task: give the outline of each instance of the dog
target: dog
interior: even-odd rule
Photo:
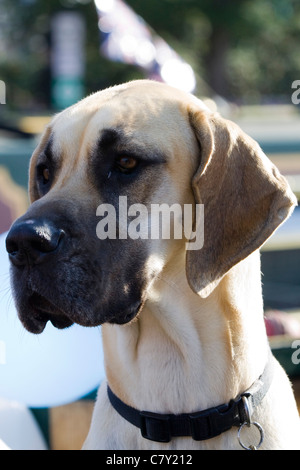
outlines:
[[[29,177],[30,208],[11,227],[6,243],[11,263],[11,278],[18,315],[25,328],[35,334],[41,333],[49,320],[56,328],[65,328],[75,323],[85,326],[101,325],[107,379],[100,386],[89,432],[83,448],[88,449],[296,449],[300,448],[299,416],[290,383],[284,371],[270,352],[264,322],[259,249],[291,213],[297,202],[285,179],[265,155],[257,143],[232,122],[211,111],[197,98],[164,84],[147,80],[137,80],[93,94],[55,116],[47,127],[31,159]],[[169,236],[138,236],[138,228],[152,221],[151,207],[162,205],[192,208],[191,236],[176,237],[172,229]],[[120,205],[125,199],[133,214],[137,215],[135,236],[130,237],[126,231],[133,218],[124,218]],[[203,243],[196,250],[192,243],[198,227],[203,227]],[[204,207],[202,223],[196,220],[196,207]]]

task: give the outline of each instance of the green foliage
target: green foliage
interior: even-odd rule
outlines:
[[[198,77],[197,94],[218,93],[236,102],[259,102],[263,100],[281,100],[290,101],[291,83],[300,77],[299,35],[300,31],[300,0],[129,0],[126,2],[193,67]],[[49,66],[50,44],[50,22],[53,14],[62,9],[74,9],[83,13],[86,23],[86,61],[85,90],[87,94],[108,86],[135,78],[144,77],[143,71],[135,67],[109,61],[101,56],[99,50],[99,35],[96,12],[93,0],[1,0],[0,11],[0,79],[7,83],[7,102],[16,109],[44,109],[50,107],[50,70]]]
[[[300,60],[299,47],[300,25],[300,0],[152,0],[148,2],[137,0],[128,0],[129,4],[138,12],[163,36],[176,48],[180,48],[182,55],[189,61],[200,77],[208,83],[212,90],[234,101],[245,102],[258,102],[264,100],[281,100],[290,102],[291,90],[291,83],[300,77]]]

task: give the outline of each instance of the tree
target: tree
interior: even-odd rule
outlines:
[[[129,4],[150,24],[191,62],[196,71],[210,86],[214,92],[234,101],[257,101],[280,98],[290,102],[291,83],[300,76],[299,36],[300,32],[300,5],[298,0],[226,0],[151,0],[151,2],[141,2],[137,0],[128,0]]]
[[[299,34],[300,30],[300,4],[298,0],[215,0],[153,0],[149,1],[127,0],[128,4],[193,67],[198,78],[197,94],[201,95],[217,93],[233,101],[242,102],[281,99],[290,102],[292,81],[300,78]],[[7,83],[7,103],[18,109],[44,109],[50,107],[50,80],[49,57],[51,44],[50,23],[53,14],[62,9],[75,9],[83,15],[87,24],[85,94],[124,81],[145,76],[142,70],[130,65],[111,62],[100,55],[99,48],[100,39],[95,6],[93,0],[17,0],[13,3],[9,0],[1,0],[0,13],[0,79]]]

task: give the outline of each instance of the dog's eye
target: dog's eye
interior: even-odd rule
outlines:
[[[43,185],[47,185],[50,181],[51,175],[50,170],[47,166],[43,164],[44,165],[39,165],[37,168],[37,174],[40,181]]]
[[[44,168],[42,172],[43,180],[44,184],[48,183],[50,179],[50,172],[48,168]]]
[[[116,161],[116,167],[120,172],[128,174],[135,170],[138,165],[138,161],[136,158],[129,156],[121,156],[123,157],[119,157]]]

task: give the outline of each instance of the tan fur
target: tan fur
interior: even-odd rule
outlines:
[[[260,271],[259,248],[290,213],[296,201],[286,182],[256,144],[235,125],[210,112],[194,98],[164,85],[148,81],[139,81],[113,88],[94,94],[55,117],[51,125],[54,137],[54,150],[62,156],[61,172],[49,193],[39,201],[62,198],[89,199],[95,204],[97,194],[86,178],[90,152],[102,129],[119,127],[132,144],[155,152],[159,150],[166,158],[166,163],[158,167],[156,176],[144,177],[143,184],[131,187],[128,194],[136,202],[173,204],[204,203],[205,238],[202,250],[186,252],[186,240],[147,240],[148,255],[144,270],[148,285],[146,299],[138,316],[127,325],[104,324],[102,328],[107,379],[113,391],[129,405],[141,410],[164,413],[186,413],[198,411],[227,402],[249,387],[261,375],[267,360],[268,343],[264,326]],[[210,440],[198,443],[190,438],[175,438],[168,444],[160,444],[144,439],[138,430],[117,414],[108,401],[105,381],[100,388],[90,430],[84,449],[239,449],[236,428]],[[263,449],[300,449],[299,419],[289,381],[277,362],[275,377],[269,392],[253,416],[265,430]],[[34,166],[43,143],[32,158],[31,187],[34,183]],[[115,295],[126,287],[115,282]],[[249,439],[258,440],[249,430]],[[128,241],[133,251],[135,241]]]

